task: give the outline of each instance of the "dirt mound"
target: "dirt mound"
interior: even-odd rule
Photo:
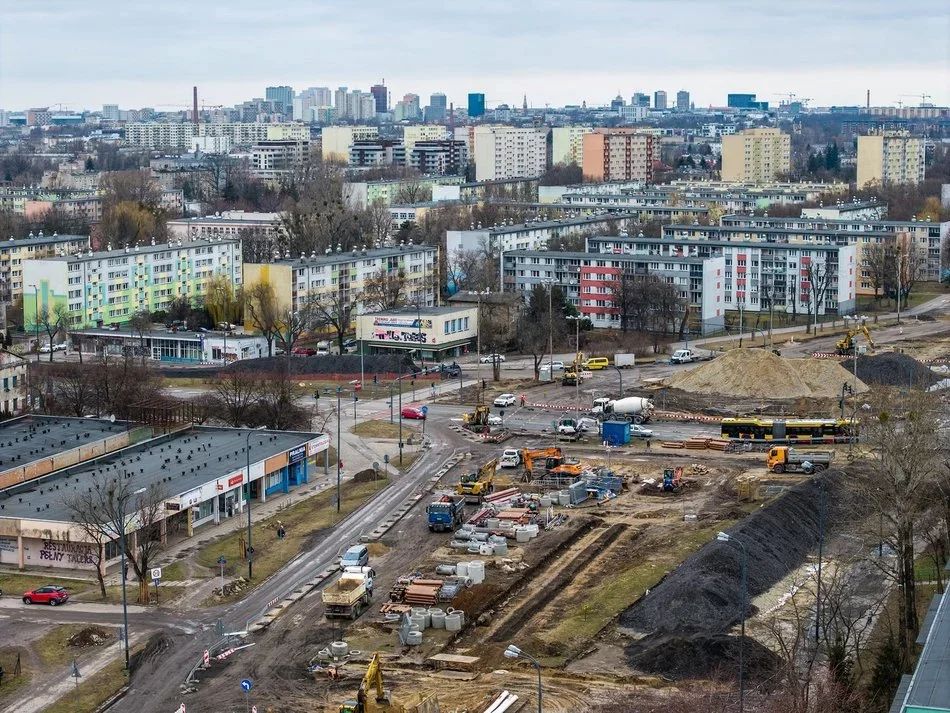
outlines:
[[[694,369],[680,372],[666,381],[667,385],[688,392],[731,396],[788,399],[808,397],[831,397],[837,394],[843,382],[852,380],[838,362],[833,361],[801,360],[786,359],[763,349],[734,349],[715,359]],[[859,382],[858,391],[866,390],[866,386]]]
[[[101,646],[107,644],[112,638],[113,634],[105,629],[95,626],[91,626],[83,629],[72,636],[67,641],[67,645],[71,647],[83,648],[91,646]]]
[[[156,663],[163,659],[166,653],[173,645],[173,641],[167,634],[159,632],[153,635],[149,640],[144,649],[132,655],[130,659],[129,666],[130,673],[134,674],[141,665],[152,663]]]
[[[713,541],[691,556],[648,593],[621,614],[620,625],[648,636],[627,647],[627,654],[633,666],[644,670],[661,671],[677,659],[666,650],[669,645],[676,650],[684,644],[678,640],[697,636],[701,639],[727,634],[739,620],[742,550],[736,543]],[[748,555],[747,577],[749,601],[767,590],[788,573],[802,564],[809,552],[817,546],[819,526],[819,486],[810,481],[796,486],[785,495],[759,510],[728,532],[745,545]],[[825,479],[828,503],[835,502],[838,474],[829,472]],[[826,521],[830,527],[835,511],[829,507]]]
[[[358,483],[366,483],[378,480],[378,473],[371,468],[365,469],[355,474],[353,478],[353,482]]]
[[[659,674],[676,679],[697,678],[709,679],[720,675],[731,676],[737,671],[741,638],[722,634],[706,635],[651,637],[640,641],[641,650],[630,658],[630,663],[642,672]],[[746,676],[751,680],[766,679],[772,676],[780,662],[775,654],[756,640],[747,636],[745,641],[744,662]]]
[[[885,352],[875,355],[863,355],[858,357],[858,375],[865,383],[912,388],[925,388],[937,382],[941,377],[923,364],[905,353],[889,352]]]

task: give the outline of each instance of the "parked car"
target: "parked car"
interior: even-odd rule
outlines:
[[[521,457],[520,453],[517,449],[509,448],[504,450],[502,455],[499,460],[499,466],[503,468],[517,468],[521,463]]]
[[[363,567],[367,565],[369,560],[368,548],[364,545],[356,545],[347,549],[340,561],[340,569],[345,571],[347,567]]]
[[[62,343],[55,344],[53,347],[53,351],[66,351],[67,347],[67,343],[66,342],[62,342]]]
[[[402,408],[401,412],[402,418],[408,419],[425,420],[426,416],[420,409],[413,407],[406,406]]]
[[[292,351],[292,355],[305,356],[312,356],[317,354],[317,350],[313,348],[307,347],[295,347]]]
[[[460,376],[462,372],[461,367],[456,363],[454,362],[450,364],[442,364],[439,366],[443,378],[456,378]]]
[[[69,595],[66,589],[62,587],[53,585],[47,585],[24,593],[22,599],[25,604],[47,604],[54,606],[64,603],[68,600]]]
[[[344,349],[349,349],[357,346],[357,339],[349,338],[344,340],[343,345]]]
[[[510,393],[503,393],[494,399],[493,405],[497,407],[504,407],[513,406],[516,402],[516,398],[514,394]]]
[[[502,425],[503,421],[502,417],[496,414],[489,415],[487,420],[489,426],[498,426]]]
[[[556,360],[543,363],[540,368],[545,370],[552,369],[555,371],[564,371],[565,365],[563,361],[559,360]]]
[[[631,437],[644,438],[653,438],[653,431],[638,424],[632,423],[634,424],[630,424],[630,433]]]
[[[318,348],[315,352],[315,355],[321,356],[325,356],[330,355],[330,353],[329,349],[322,348]]]
[[[592,357],[583,362],[582,367],[586,370],[600,370],[608,368],[610,364],[609,359],[605,357]]]
[[[505,362],[505,358],[504,355],[494,353],[492,354],[484,355],[480,358],[480,362],[484,363]]]
[[[52,346],[48,344],[44,344],[39,348],[39,352],[42,353],[46,354],[50,353],[54,350]]]

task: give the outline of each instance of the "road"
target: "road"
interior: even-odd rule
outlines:
[[[237,626],[242,629],[247,620],[258,616],[270,600],[286,594],[298,584],[312,577],[332,563],[342,550],[357,540],[361,534],[373,529],[395,505],[417,489],[452,452],[444,448],[434,448],[424,452],[407,474],[395,478],[392,485],[336,526],[331,534],[310,551],[301,554],[238,603],[197,613],[193,621],[200,627],[212,627],[219,618],[224,620],[227,626]],[[119,713],[169,713],[181,700],[179,687],[191,666],[199,659],[208,641],[207,633],[166,632],[170,646],[161,656],[153,658],[148,665],[134,673],[127,695],[109,710]],[[430,430],[440,443],[451,443],[455,435],[442,425],[431,423]]]

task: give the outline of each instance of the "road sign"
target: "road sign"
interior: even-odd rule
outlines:
[[[222,555],[217,559],[217,563],[222,566],[226,564],[227,562],[226,558]]]
[[[253,705],[251,708],[251,713],[258,713],[258,710],[256,705]]]
[[[151,568],[151,578],[154,580],[160,580],[162,575],[162,569],[159,567]]]
[[[72,672],[71,676],[78,679],[81,675],[75,658],[72,663]]]
[[[424,405],[420,408],[420,412],[424,415],[426,415],[428,412],[428,407],[425,405]]]
[[[375,461],[374,461],[372,465],[373,470],[375,471],[379,469],[379,462]]]
[[[178,708],[178,713],[186,713],[186,707],[184,703],[181,703],[179,710]]]
[[[249,692],[252,688],[252,681],[249,679],[243,679],[241,682],[241,687],[245,692]]]
[[[205,649],[203,653],[203,664],[206,668],[210,667],[210,653],[208,649]]]
[[[157,588],[159,585],[161,580],[159,579],[153,579],[153,585]]]

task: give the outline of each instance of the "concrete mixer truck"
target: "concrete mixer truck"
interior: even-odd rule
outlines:
[[[601,420],[624,420],[637,424],[649,423],[655,406],[651,400],[641,397],[626,397],[621,399],[600,398],[595,400],[592,412]]]

